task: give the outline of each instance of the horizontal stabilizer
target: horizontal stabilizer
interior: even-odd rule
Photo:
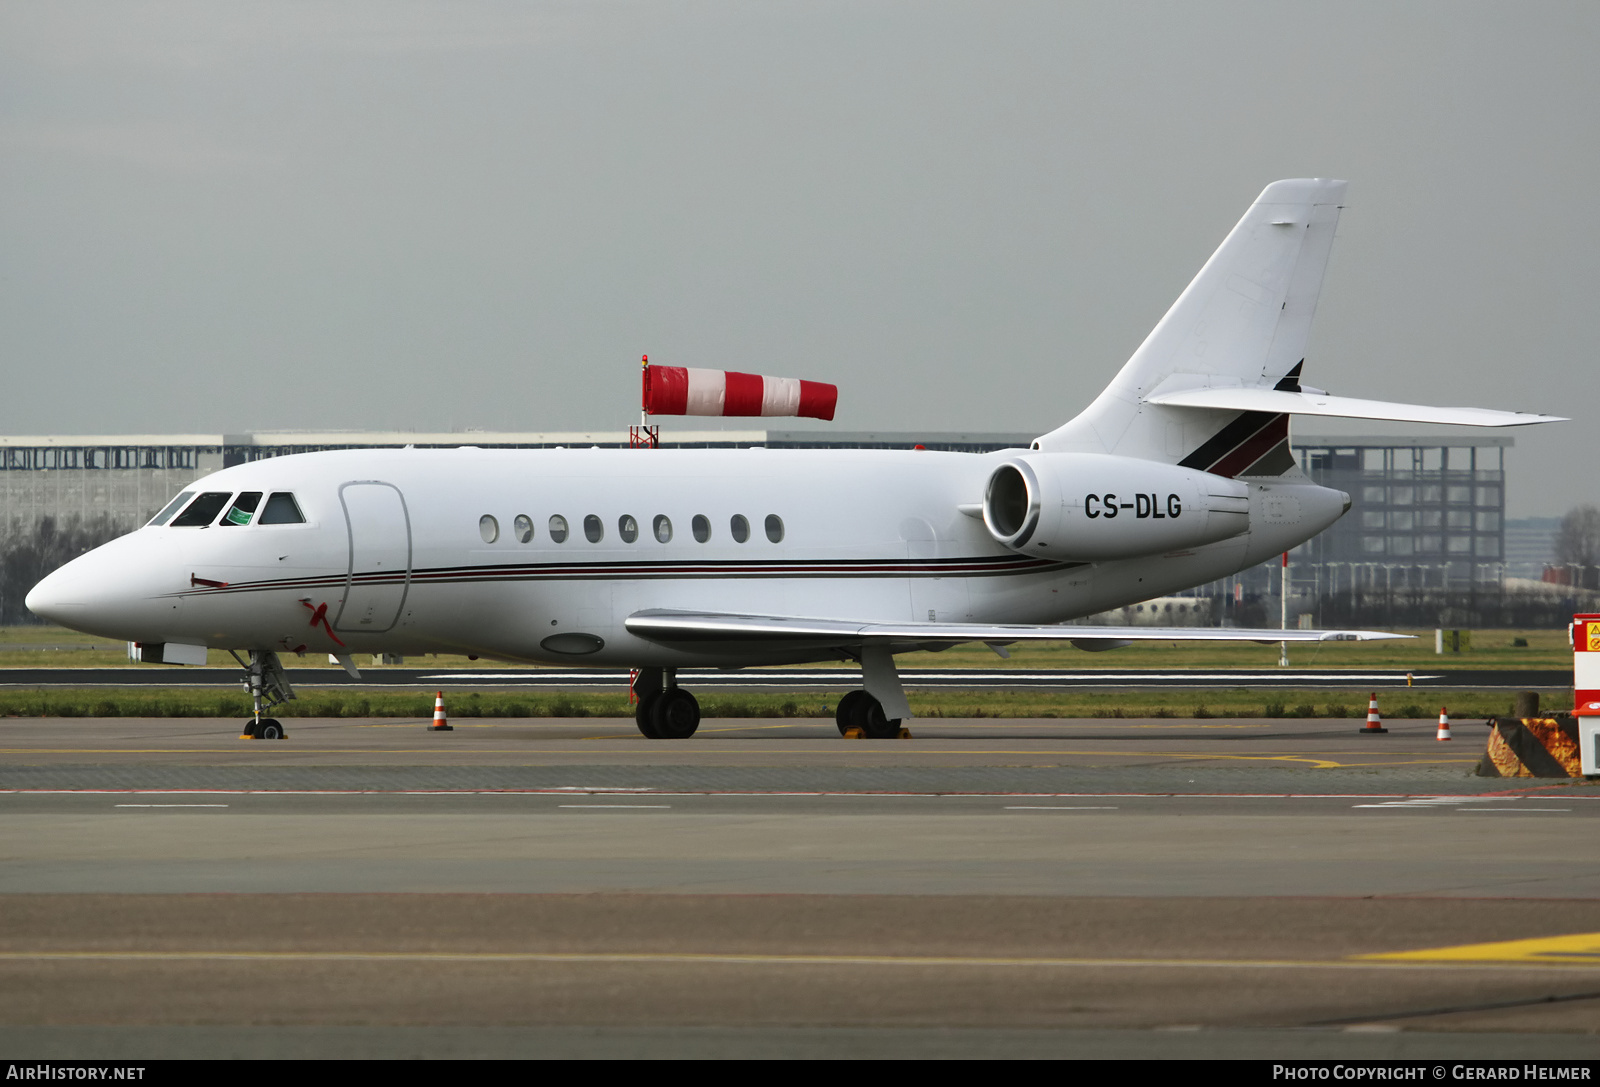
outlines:
[[[885,623],[779,616],[646,609],[628,616],[625,629],[637,636],[663,644],[735,642],[757,642],[776,647],[887,645],[891,648],[983,642],[1007,643],[1023,641],[1132,641],[1281,642],[1360,641],[1406,638],[1411,636],[1382,632],[1209,628],[1105,627],[1049,625],[996,625],[925,622]]]
[[[1465,407],[1439,407],[1368,400],[1306,391],[1287,391],[1264,387],[1229,387],[1225,388],[1203,388],[1155,394],[1145,398],[1146,403],[1163,406],[1306,415],[1489,427],[1518,426],[1567,420],[1561,417],[1540,414]]]

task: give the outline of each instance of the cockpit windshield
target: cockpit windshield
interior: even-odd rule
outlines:
[[[208,527],[227,503],[232,492],[204,492],[171,522],[171,527]]]
[[[219,523],[219,527],[224,526],[235,526],[248,525],[262,497],[262,492],[244,492],[239,494],[237,498]]]
[[[307,520],[293,494],[289,492],[274,492],[267,496],[265,492],[205,492],[196,497],[194,491],[183,491],[149,522],[149,526],[187,527],[232,526],[306,524]],[[225,513],[218,521],[218,516],[224,509]]]
[[[307,522],[292,493],[276,492],[270,495],[262,512],[257,520],[258,524],[299,524]]]
[[[152,526],[160,526],[165,524],[173,515],[179,509],[193,497],[194,491],[184,491],[163,508],[147,525]]]

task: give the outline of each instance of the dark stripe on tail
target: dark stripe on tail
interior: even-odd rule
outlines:
[[[1293,463],[1291,453],[1289,465],[1283,464],[1284,456],[1267,457],[1283,444],[1287,454],[1288,415],[1263,412],[1246,412],[1239,415],[1192,453],[1179,462],[1179,466],[1205,471],[1231,478],[1240,474],[1265,458],[1264,474],[1279,475]],[[1301,391],[1299,380],[1304,364],[1303,358],[1274,386],[1277,391]]]

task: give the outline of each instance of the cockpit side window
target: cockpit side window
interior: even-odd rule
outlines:
[[[265,506],[257,520],[257,525],[280,524],[301,524],[307,521],[291,492],[274,492],[268,497]]]
[[[208,527],[227,503],[232,492],[204,492],[197,498],[180,514],[171,523],[171,527]]]
[[[191,491],[184,491],[175,498],[156,515],[147,525],[151,526],[163,526],[195,493]]]
[[[262,496],[262,492],[242,492],[236,499],[226,514],[219,523],[219,527],[247,525],[259,504]]]

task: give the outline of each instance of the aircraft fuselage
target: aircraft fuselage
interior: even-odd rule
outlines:
[[[1247,480],[1249,527],[1228,539],[1134,558],[1082,561],[1030,554],[1003,545],[975,511],[996,468],[1023,451],[986,454],[868,450],[495,450],[460,448],[330,452],[281,457],[225,469],[195,482],[185,492],[227,494],[208,526],[149,525],[71,562],[41,583],[28,598],[33,611],[76,629],[130,641],[283,652],[460,653],[507,660],[665,667],[767,663],[837,654],[767,645],[703,647],[657,644],[625,630],[627,616],[645,609],[850,618],[866,622],[1057,623],[1213,580],[1273,557],[1324,529],[1344,511],[1347,496],[1303,480]],[[1162,531],[1188,507],[1158,485],[1118,496],[1090,470],[1063,483],[1096,528],[1119,506],[1122,532]],[[267,496],[289,494],[304,520],[263,524]],[[228,524],[230,503],[255,494],[254,519]],[[1135,472],[1143,461],[1103,457]]]

